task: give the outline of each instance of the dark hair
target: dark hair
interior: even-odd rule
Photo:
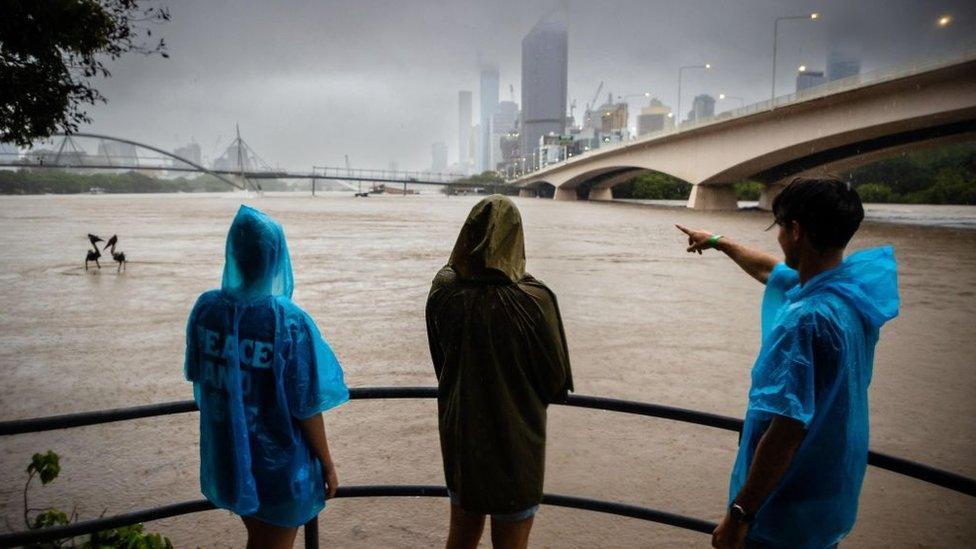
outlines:
[[[835,177],[811,178],[797,177],[788,184],[774,200],[772,206],[774,216],[777,224],[783,225],[791,221],[797,221],[807,235],[810,242],[815,248],[821,251],[828,248],[842,248],[848,243],[857,230],[864,217],[864,211],[860,197],[851,186]]]

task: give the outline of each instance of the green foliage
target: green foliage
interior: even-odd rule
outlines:
[[[857,168],[848,173],[863,202],[881,202],[931,204],[961,204],[976,205],[976,142],[967,142],[912,152]]]
[[[31,525],[31,529],[45,528],[47,527],[70,524],[70,520],[67,514],[55,508],[47,509],[37,515]]]
[[[73,511],[71,516],[53,507],[44,509],[29,521],[30,512],[39,510],[28,507],[28,494],[31,482],[37,475],[45,485],[57,478],[60,472],[59,455],[49,449],[45,454],[38,453],[34,454],[27,468],[28,478],[24,488],[24,518],[30,530],[70,524],[76,517]],[[172,549],[172,544],[169,539],[157,533],[147,533],[143,531],[143,525],[141,523],[102,531],[89,535],[89,539],[83,543],[82,548],[89,549]],[[41,545],[32,545],[30,549],[44,549],[60,547],[69,542],[74,546],[73,540],[65,539]]]
[[[764,184],[754,181],[742,181],[734,185],[735,192],[738,200],[745,201],[758,201],[761,193],[764,188]]]
[[[68,132],[76,130],[79,123],[92,121],[83,106],[107,101],[90,83],[93,78],[111,76],[104,62],[116,59],[129,52],[167,56],[163,39],[153,46],[146,45],[152,34],[151,28],[139,25],[169,21],[168,9],[156,7],[142,8],[137,0],[4,0],[0,20],[0,96],[0,141],[12,141],[22,146],[60,130]]]
[[[615,186],[612,190],[614,198],[627,198],[657,200],[668,200],[687,199],[690,194],[692,185],[682,180],[661,172],[650,172],[639,176],[629,182]]]
[[[454,183],[472,187],[483,187],[488,193],[517,194],[517,189],[506,184],[504,177],[496,171],[485,171],[480,174],[476,174],[468,177],[455,180]],[[440,192],[450,195],[456,194],[458,187],[452,186],[443,186]]]
[[[39,476],[43,486],[57,478],[60,472],[59,455],[49,449],[45,454],[35,453],[32,457],[31,463],[27,466],[27,472],[32,478],[35,474]]]
[[[102,531],[91,535],[89,539],[82,547],[86,549],[120,548],[127,549],[172,549],[173,546],[169,539],[155,533],[143,533],[143,524],[136,524],[115,529]]]
[[[888,203],[892,202],[893,194],[890,188],[887,186],[875,183],[868,183],[855,187],[863,203]]]
[[[170,192],[223,192],[231,189],[227,184],[209,175],[201,175],[193,178],[157,179],[138,172],[81,174],[52,169],[34,170],[23,169],[16,171],[0,171],[0,194],[62,194],[87,193],[91,188],[100,187],[107,193],[147,193]]]

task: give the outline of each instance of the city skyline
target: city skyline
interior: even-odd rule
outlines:
[[[347,153],[354,167],[383,167],[393,158],[405,169],[423,169],[430,165],[431,143],[448,142],[448,159],[458,157],[457,90],[479,90],[480,59],[491,59],[498,68],[501,99],[512,85],[518,99],[521,88],[520,41],[539,18],[560,4],[554,2],[502,3],[501,7],[470,3],[431,2],[409,10],[391,4],[338,2],[270,11],[263,5],[170,2],[174,21],[154,31],[167,39],[172,59],[133,57],[109,65],[114,77],[96,82],[110,101],[90,110],[95,122],[80,129],[136,139],[172,150],[193,141],[200,144],[203,156],[212,160],[232,141],[235,121],[240,123],[242,135],[262,157],[281,166],[340,165]],[[812,71],[827,70],[828,45],[842,45],[859,58],[862,72],[973,47],[973,8],[960,1],[921,6],[910,2],[864,2],[852,7],[839,2],[730,2],[719,7],[707,3],[621,2],[600,9],[581,2],[569,2],[568,102],[577,101],[576,121],[600,80],[614,96],[648,92],[675,108],[678,65],[709,61],[715,67],[707,73],[684,75],[684,102],[700,94],[739,96],[747,104],[768,98],[772,17],[820,10],[823,20],[813,24],[798,22],[780,26],[777,86],[779,95],[794,91],[797,65],[806,64]],[[954,23],[945,29],[933,28],[937,14],[953,12]],[[389,38],[381,48],[353,39],[358,34]],[[647,104],[644,98],[628,100],[633,117]]]

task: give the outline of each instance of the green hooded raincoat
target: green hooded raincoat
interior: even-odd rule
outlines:
[[[555,295],[541,282],[526,273],[521,216],[511,199],[495,194],[476,204],[462,228],[449,261],[436,275],[427,302],[426,315],[429,344],[439,387],[438,405],[441,447],[447,486],[459,499],[462,509],[487,514],[514,513],[541,502],[544,475],[547,407],[551,402],[563,400],[573,388],[566,341]]]

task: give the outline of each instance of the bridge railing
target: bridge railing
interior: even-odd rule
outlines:
[[[181,502],[55,527],[0,534],[0,548],[61,540],[128,525],[214,509],[206,499]],[[0,422],[0,436],[9,436],[191,412],[198,411],[194,401],[178,401],[166,403]],[[742,420],[705,412],[656,404],[582,395],[570,395],[562,405],[574,407],[617,412],[678,421],[737,432],[741,431]],[[555,494],[544,494],[543,504],[611,514],[660,523],[710,535],[716,525],[706,520],[630,504]],[[867,459],[871,465],[971,496],[976,497],[976,480],[899,457],[870,451]],[[375,497],[447,497],[446,487],[425,485],[365,485],[339,488],[336,498]],[[433,387],[369,387],[351,389],[351,399],[432,399],[437,397],[437,389]],[[318,547],[318,526],[317,517],[305,525],[305,545],[306,549]]]
[[[559,161],[539,166],[527,166],[525,171],[519,177],[558,166],[580,161],[599,154],[644,142],[653,141],[664,137],[755,114],[840,93],[922,73],[953,65],[976,61],[976,50],[970,50],[960,55],[955,55],[915,61],[911,63],[883,68],[831,81],[800,91],[757,102],[735,109],[720,112],[712,116],[682,123],[676,123],[674,127],[643,135],[631,140],[605,145]]]

